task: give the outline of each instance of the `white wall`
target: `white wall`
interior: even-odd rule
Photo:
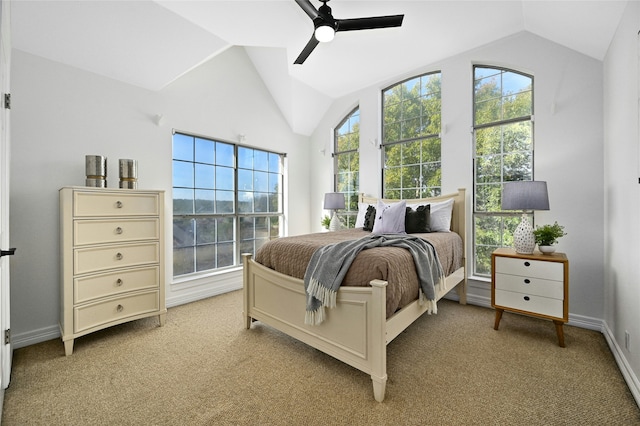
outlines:
[[[604,61],[605,184],[605,265],[606,269],[604,298],[605,302],[605,320],[612,338],[616,356],[627,381],[631,376],[636,383],[631,388],[636,399],[640,404],[640,384],[637,379],[640,372],[640,227],[639,219],[640,215],[640,179],[639,89],[640,70],[638,65],[640,48],[638,33],[640,29],[640,3],[630,1]],[[625,347],[625,331],[629,332],[629,348]]]
[[[133,158],[139,161],[139,189],[165,189],[167,218],[165,234],[171,237],[171,152],[172,128],[230,141],[237,142],[239,133],[246,136],[246,144],[286,153],[290,177],[284,190],[296,197],[295,214],[289,215],[288,228],[290,233],[304,233],[309,231],[308,188],[308,139],[292,133],[242,48],[233,48],[187,74],[159,92],[152,92],[63,65],[14,49],[12,60],[12,130],[11,227],[12,245],[18,248],[11,265],[11,289],[12,333],[17,347],[57,337],[59,310],[58,188],[71,185],[85,185],[84,156],[89,153],[108,157],[108,187],[118,187],[118,158]],[[167,305],[171,306],[217,293],[216,287],[241,286],[240,273],[218,275],[189,283],[171,283],[171,238],[167,239]],[[164,116],[161,127],[154,120],[156,113]]]
[[[442,161],[443,193],[453,192],[460,187],[467,187],[471,206],[472,178],[472,65],[477,63],[511,68],[534,75],[535,133],[535,179],[548,181],[551,211],[536,213],[536,224],[559,222],[564,225],[568,235],[561,239],[558,249],[568,254],[570,262],[570,322],[598,328],[604,314],[602,301],[604,276],[603,255],[604,228],[603,209],[603,185],[602,62],[595,60],[529,33],[524,32],[405,74],[340,99],[329,110],[312,136],[311,165],[314,178],[311,183],[311,226],[318,231],[322,209],[322,193],[331,189],[331,157],[317,152],[324,147],[330,148],[330,130],[355,106],[360,104],[361,122],[361,168],[360,179],[361,191],[379,197],[381,189],[380,150],[370,143],[375,138],[380,142],[381,90],[405,78],[436,70],[442,70]],[[490,287],[488,282],[473,281],[468,297],[472,303],[490,306]]]

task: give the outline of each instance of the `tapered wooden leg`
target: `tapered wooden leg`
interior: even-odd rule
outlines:
[[[504,311],[503,309],[496,308],[496,313],[495,317],[494,330],[498,330],[500,321],[501,321],[502,315]]]
[[[563,328],[563,322],[559,321],[554,321],[555,326],[559,344],[559,346],[564,348],[565,346]]]
[[[372,379],[373,385],[374,397],[376,401],[381,402],[384,400],[387,377],[386,375],[382,377],[376,377],[372,375],[371,377]]]
[[[64,341],[65,355],[68,356],[72,355],[73,351],[74,343],[74,339],[72,339]]]

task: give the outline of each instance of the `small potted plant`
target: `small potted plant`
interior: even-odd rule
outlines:
[[[331,219],[329,216],[325,215],[322,219],[321,221],[321,225],[326,229],[328,230],[330,227]]]
[[[564,231],[564,227],[560,225],[556,222],[552,225],[545,225],[537,227],[533,231],[534,237],[540,251],[546,254],[555,252],[555,247],[553,245],[557,243],[557,239],[567,234]]]

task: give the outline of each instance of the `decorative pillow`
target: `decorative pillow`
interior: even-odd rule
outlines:
[[[358,213],[356,219],[356,221],[354,226],[355,228],[359,228],[364,226],[365,217],[369,204],[365,203],[358,203]]]
[[[430,225],[430,205],[429,204],[418,206],[415,210],[408,206],[406,207],[405,222],[405,229],[407,233],[427,233],[431,232]]]
[[[430,203],[430,224],[431,232],[450,232],[451,218],[454,201],[453,198],[442,202],[434,203]]]
[[[372,231],[374,226],[376,213],[376,209],[373,205],[368,205],[365,216],[363,225],[363,229],[367,231]]]
[[[393,204],[388,205],[379,200],[377,204],[374,224],[372,232],[378,234],[394,234],[405,233],[405,225],[406,201],[403,200]]]

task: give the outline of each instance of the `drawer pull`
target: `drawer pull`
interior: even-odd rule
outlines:
[[[116,259],[118,260],[122,260],[123,258],[123,257],[122,253],[117,253],[116,255]]]
[[[524,279],[524,283],[526,284],[530,284],[531,280],[530,282],[530,279],[526,278],[528,279]]]
[[[123,305],[119,304],[116,309],[118,313],[119,312],[122,312],[124,309]]]
[[[118,286],[122,286],[123,284],[123,280],[119,278],[118,278],[116,282],[117,287]]]
[[[116,203],[116,207],[118,208],[122,208],[123,207],[123,203],[121,201],[117,201]]]
[[[117,227],[115,230],[116,234],[121,234],[123,233],[123,229],[121,227]]]
[[[530,299],[530,297],[528,296],[524,296],[524,300],[527,301],[531,300]]]
[[[524,266],[529,267],[530,266],[530,262],[526,261],[524,262]]]

